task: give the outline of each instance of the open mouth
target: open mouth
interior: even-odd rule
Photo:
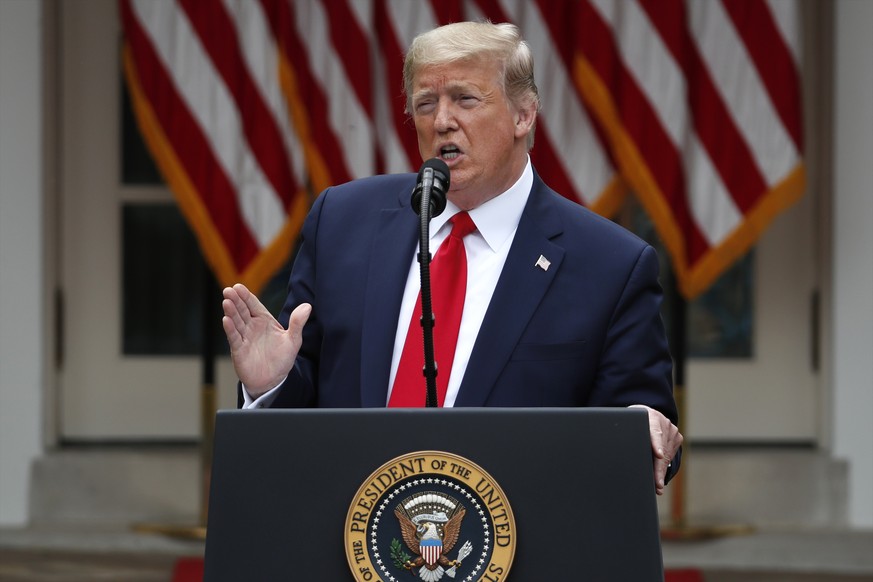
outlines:
[[[462,153],[456,146],[452,145],[448,145],[440,148],[440,157],[446,160],[452,160],[458,157]]]

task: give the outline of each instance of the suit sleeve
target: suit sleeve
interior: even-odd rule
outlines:
[[[634,404],[643,404],[658,410],[678,426],[678,412],[673,395],[672,361],[660,312],[663,295],[658,279],[659,265],[656,251],[647,244],[642,250],[628,277],[624,288],[611,317],[589,406],[628,406]],[[679,469],[678,454],[668,474],[668,479]]]
[[[318,362],[322,338],[322,328],[319,318],[318,302],[316,296],[316,276],[318,228],[324,202],[329,192],[329,188],[318,197],[304,223],[302,231],[302,243],[291,272],[286,300],[278,318],[280,324],[287,328],[291,312],[302,303],[311,303],[313,310],[303,332],[303,344],[292,369],[270,406],[274,408],[289,408],[312,407],[317,405]]]

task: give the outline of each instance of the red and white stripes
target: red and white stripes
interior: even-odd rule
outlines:
[[[754,243],[770,219],[804,192],[798,59],[787,47],[797,45],[797,39],[785,40],[783,30],[796,32],[794,7],[790,0],[779,3],[779,12],[773,12],[764,0],[685,2],[678,0],[591,0],[581,2],[577,23],[583,27],[577,47],[577,78],[586,95],[608,127],[606,145],[615,152],[621,172],[648,210],[671,254],[683,293],[690,298],[702,291],[728,266]],[[777,16],[787,19],[783,27],[773,23]]]
[[[639,195],[671,253],[685,295],[696,295],[753,243],[769,221],[803,191],[798,16],[793,0],[716,0],[705,2],[674,0],[446,0],[120,0],[125,36],[125,69],[142,131],[223,284],[241,280],[257,288],[287,256],[309,200],[306,192],[375,173],[415,170],[420,163],[414,129],[404,110],[401,75],[403,52],[416,34],[441,24],[466,18],[516,22],[532,48],[543,107],[532,157],[539,173],[559,192],[604,214],[614,212],[629,189]]]

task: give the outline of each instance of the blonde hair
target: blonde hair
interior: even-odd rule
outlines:
[[[534,106],[537,112],[541,108],[534,76],[534,60],[528,44],[523,40],[517,26],[507,23],[496,24],[485,22],[460,22],[442,26],[419,35],[413,41],[406,55],[403,70],[403,80],[406,97],[406,112],[410,113],[414,77],[423,67],[467,60],[477,60],[491,58],[497,61],[504,93],[510,104],[519,109]],[[529,150],[533,145],[534,127],[527,137]]]

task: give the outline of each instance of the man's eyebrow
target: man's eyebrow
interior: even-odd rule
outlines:
[[[441,86],[441,90],[445,90],[451,93],[477,91],[478,87],[468,82],[462,81],[453,81],[445,83]],[[440,91],[430,88],[426,88],[412,94],[413,101],[417,98],[427,97],[438,94]]]
[[[413,93],[412,98],[413,100],[434,95],[436,92],[431,89],[423,89]]]

